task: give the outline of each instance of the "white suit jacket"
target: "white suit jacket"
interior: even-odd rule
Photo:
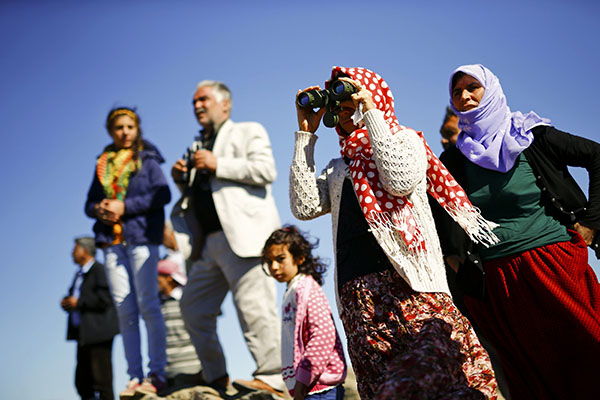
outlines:
[[[212,152],[217,158],[217,170],[210,180],[214,203],[222,228],[230,246],[238,257],[260,257],[265,242],[272,232],[280,227],[280,220],[271,190],[271,184],[275,179],[277,174],[270,141],[267,132],[261,124],[254,122],[246,122],[236,123],[228,119],[218,131]],[[186,197],[182,197],[175,206],[171,217],[180,249],[189,258],[195,259],[203,243],[203,237],[193,211],[193,205]],[[190,182],[192,182],[196,171],[192,171]]]

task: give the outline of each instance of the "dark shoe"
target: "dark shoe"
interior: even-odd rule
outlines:
[[[252,381],[242,380],[238,379],[233,382],[234,387],[239,390],[252,390],[250,391],[259,390],[264,390],[276,395],[277,396],[283,398],[284,396],[283,391],[277,390],[261,380],[255,379]]]
[[[218,391],[222,391],[225,392],[229,386],[230,380],[228,375],[225,375],[219,378],[218,378],[211,382],[207,382],[200,376],[195,380],[197,385],[210,387]]]

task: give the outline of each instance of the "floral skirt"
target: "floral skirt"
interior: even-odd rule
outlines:
[[[340,298],[342,306],[341,317],[347,337],[349,354],[357,379],[359,393],[362,399],[495,399],[497,386],[489,356],[478,340],[469,322],[457,309],[448,295],[441,293],[422,293],[413,291],[395,271],[388,270],[369,274],[345,283],[340,290]]]

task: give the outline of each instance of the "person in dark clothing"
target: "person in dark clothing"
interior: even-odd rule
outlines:
[[[121,398],[133,397],[136,393],[153,394],[165,387],[166,343],[164,320],[160,308],[157,278],[158,247],[162,243],[164,226],[164,207],[171,199],[169,186],[159,166],[164,160],[156,147],[142,138],[139,116],[131,108],[115,108],[108,113],[106,127],[113,141],[97,159],[95,172],[85,207],[87,215],[96,219],[94,229],[96,242],[104,249],[108,281],[117,309],[130,380],[125,390],[119,394]],[[148,336],[149,374],[145,377],[143,372],[139,325],[140,314],[144,320]]]
[[[96,391],[102,400],[113,400],[114,396],[112,384],[112,345],[114,336],[118,333],[118,324],[115,308],[109,292],[104,266],[94,259],[96,251],[93,237],[81,237],[74,240],[75,244],[72,254],[73,260],[79,267],[67,295],[61,301],[61,306],[68,314],[67,340],[77,340],[77,363],[75,377],[75,385],[82,400],[95,398]]]
[[[489,354],[496,376],[498,384],[499,399],[503,398],[510,400],[509,389],[496,350],[473,322],[464,302],[463,275],[457,276],[457,272],[460,264],[461,258],[456,254],[451,254],[444,257],[448,284],[454,303],[465,316],[471,320],[474,329],[482,344]],[[445,151],[440,154],[439,159],[444,164],[451,149],[455,147],[460,130],[458,126],[459,119],[450,107],[446,107],[446,111],[444,117],[443,122],[440,128],[440,133],[442,137],[441,143]],[[428,196],[429,202],[439,236],[444,235],[445,224],[449,221],[444,216],[445,212],[433,197]],[[452,238],[452,243],[454,248],[464,246],[464,242],[469,239],[467,235],[457,235]],[[453,220],[449,220],[454,224]]]
[[[440,129],[440,133],[442,137],[441,142],[443,149],[446,150],[456,145],[456,142],[458,135],[460,132],[458,125],[459,120],[450,107],[446,107],[446,111],[442,125]]]
[[[488,248],[473,245],[469,240],[462,241],[463,246],[456,246],[459,229],[445,229],[441,240],[445,255],[462,255],[459,272],[476,269],[483,264],[484,288],[482,297],[465,296],[465,303],[473,319],[497,350],[514,399],[597,398],[600,390],[594,383],[597,373],[591,366],[600,358],[600,287],[597,278],[587,261],[587,244],[597,249],[600,222],[600,144],[558,130],[550,125],[550,121],[533,113],[510,112],[497,77],[483,65],[465,65],[454,71],[450,79],[450,106],[459,117],[460,132],[455,149],[449,149],[444,162],[474,204],[480,208],[483,216],[499,225],[494,231],[501,242]],[[568,172],[567,165],[587,168],[590,178],[589,201]]]

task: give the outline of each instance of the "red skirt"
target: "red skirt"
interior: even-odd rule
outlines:
[[[575,233],[571,241],[548,245],[511,256],[485,262],[487,300],[481,301],[465,296],[465,303],[477,325],[496,348],[510,389],[512,399],[600,399],[600,387],[597,383],[600,372],[600,286],[594,272],[588,264],[587,244]]]

